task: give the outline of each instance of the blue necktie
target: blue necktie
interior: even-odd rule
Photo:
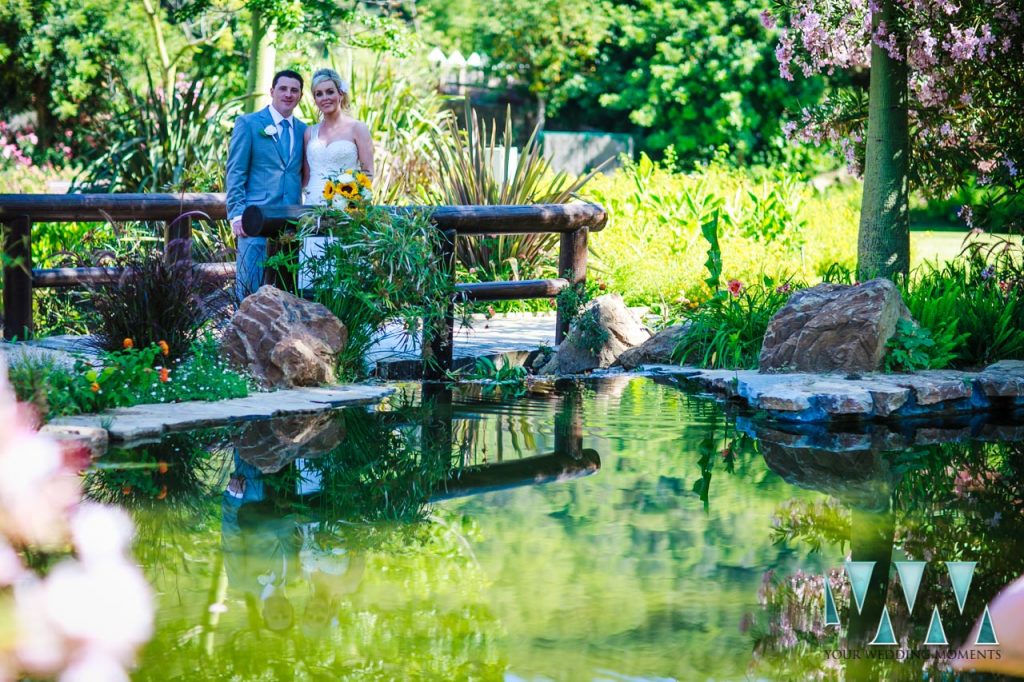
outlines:
[[[291,124],[287,119],[283,119],[280,124],[281,132],[279,136],[279,142],[284,158],[286,159],[290,158],[291,139]]]

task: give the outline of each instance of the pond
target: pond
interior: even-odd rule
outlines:
[[[1023,446],[1016,442],[969,439],[942,445],[940,435],[1016,436],[1014,414],[999,422],[920,426],[912,437],[902,430],[808,433],[781,430],[690,392],[668,379],[616,378],[552,386],[547,392],[505,397],[472,387],[423,395],[415,388],[394,395],[380,406],[183,435],[109,454],[85,477],[89,496],[127,506],[139,525],[135,553],[157,593],[157,629],[133,677],[139,680],[481,679],[498,680],[922,679],[922,645],[936,605],[951,644],[961,643],[989,599],[1024,571]],[[873,560],[897,574],[888,562],[905,559],[928,561],[912,615],[896,580],[872,583],[860,614],[840,573],[849,554],[856,560]],[[853,651],[869,652],[884,602],[905,660],[854,660]],[[942,561],[977,561],[966,605],[961,615]],[[828,574],[841,627],[824,627],[824,576]]]

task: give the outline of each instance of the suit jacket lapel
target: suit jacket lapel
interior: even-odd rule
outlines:
[[[269,138],[279,158],[287,167],[288,161],[282,152],[279,140],[281,133],[280,127],[278,127],[278,134]],[[267,125],[276,125],[268,105],[263,111],[265,121],[266,121],[265,129]]]

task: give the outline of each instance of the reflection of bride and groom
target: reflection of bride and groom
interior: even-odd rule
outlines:
[[[292,115],[303,95],[303,77],[295,71],[285,70],[275,73],[270,93],[272,103],[259,111],[238,117],[231,138],[226,172],[227,214],[238,243],[236,261],[236,293],[240,299],[254,292],[263,283],[263,266],[266,256],[266,238],[246,236],[242,228],[242,213],[249,205],[296,204],[321,205],[325,202],[323,195],[326,179],[345,170],[360,170],[372,177],[374,169],[373,147],[368,127],[348,114],[350,99],[350,87],[334,70],[324,68],[314,73],[311,84],[314,101],[320,113],[320,122],[309,126]]]

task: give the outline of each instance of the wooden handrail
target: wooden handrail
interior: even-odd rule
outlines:
[[[13,216],[27,216],[34,222],[66,222],[116,220],[171,221],[186,213],[193,212],[205,213],[210,219],[226,219],[225,195],[221,193],[184,193],[180,194],[158,193],[148,194],[138,193],[126,194],[0,194],[0,221]]]
[[[539,233],[570,233],[585,227],[591,232],[601,231],[607,223],[607,215],[602,206],[589,203],[571,204],[504,205],[488,206],[389,207],[396,212],[420,210],[429,212],[432,220],[441,230],[455,230],[458,235],[476,236]],[[303,216],[313,211],[315,207],[292,205],[247,206],[242,216],[243,228],[248,235],[254,237],[273,237]]]

